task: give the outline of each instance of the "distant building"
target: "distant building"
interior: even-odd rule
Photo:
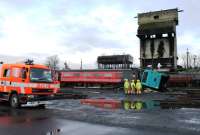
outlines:
[[[111,55],[107,56],[100,56],[97,58],[98,68],[101,69],[130,69],[132,67],[133,63],[133,57],[130,55]]]

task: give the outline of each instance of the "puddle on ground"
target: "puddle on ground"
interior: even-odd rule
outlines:
[[[22,123],[26,124],[28,123],[32,123],[36,121],[45,121],[49,119],[49,116],[44,113],[44,111],[39,111],[39,109],[35,110],[33,110],[37,108],[27,108],[13,109],[8,106],[0,106],[0,125],[9,125],[18,123]]]
[[[149,100],[143,101],[139,100],[135,101],[127,100],[123,100],[122,103],[122,108],[125,110],[137,110],[137,111],[141,110],[145,110],[160,109],[173,109],[190,108],[200,108],[200,101],[197,102],[193,101],[189,101],[173,100],[163,100],[159,101],[155,100]]]
[[[54,129],[48,132],[47,133],[46,135],[59,135],[59,134],[61,131],[61,129]]]
[[[129,111],[127,110],[132,110],[136,111],[145,110],[162,109],[172,109],[189,108],[200,108],[200,101],[196,102],[194,101],[190,101],[172,100],[160,100],[162,101],[154,100],[144,100],[146,101],[138,100],[129,100],[131,99],[126,100],[126,99],[121,101],[119,100],[96,99],[92,99],[91,102],[84,103],[84,101],[82,104],[93,106],[98,108],[115,109],[123,109]]]
[[[138,101],[140,100],[134,101],[128,100],[124,100],[120,103],[122,103],[122,106],[121,107],[125,110],[134,110],[138,111],[144,109],[153,109],[160,108],[160,103],[157,101],[150,100],[148,101]]]

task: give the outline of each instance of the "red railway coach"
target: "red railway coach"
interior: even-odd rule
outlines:
[[[171,74],[169,79],[168,82],[168,86],[186,86],[192,82],[192,76],[191,75],[179,74]]]
[[[102,87],[107,86],[117,86],[117,87],[122,84],[122,83],[125,78],[131,80],[137,76],[134,74],[134,70],[130,70],[132,69],[128,70],[63,70],[59,71],[59,79],[61,83],[62,86],[86,86],[84,87],[91,86],[98,86]]]

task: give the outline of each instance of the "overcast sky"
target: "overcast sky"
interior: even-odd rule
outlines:
[[[94,67],[96,62],[97,56],[101,55],[124,54],[122,53],[130,54],[134,57],[135,63],[139,65],[139,40],[136,36],[137,28],[137,19],[133,18],[139,13],[171,8],[177,8],[182,9],[185,11],[179,14],[179,26],[177,27],[178,39],[178,53],[180,54],[185,52],[188,47],[192,52],[198,55],[200,51],[200,37],[199,28],[200,21],[199,14],[200,4],[199,0],[129,0],[0,0],[0,60],[14,61],[25,58],[32,58],[39,62],[44,62],[46,57],[57,54],[62,61],[66,60],[71,67],[78,68],[81,58],[85,68]]]

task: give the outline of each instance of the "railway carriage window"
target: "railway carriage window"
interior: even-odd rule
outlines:
[[[100,77],[102,75],[98,74],[94,74],[95,77]]]
[[[10,69],[5,69],[3,75],[3,77],[9,77],[10,75]]]
[[[106,77],[112,77],[112,74],[108,73],[103,75]]]
[[[85,73],[82,75],[86,77],[89,76],[91,75],[88,73]]]
[[[78,77],[79,75],[80,77],[80,73],[74,73],[74,76]]]
[[[71,74],[69,73],[64,73],[65,78],[66,77],[71,76]]]

